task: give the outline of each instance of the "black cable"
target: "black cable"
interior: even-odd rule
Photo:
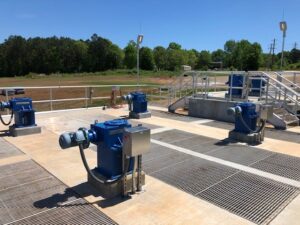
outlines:
[[[264,120],[261,120],[262,124],[260,128],[256,130],[252,130],[247,124],[244,120],[241,114],[236,115],[238,116],[242,123],[249,131],[253,133],[257,133],[261,132],[264,127],[266,123]]]
[[[3,120],[1,113],[0,116],[0,121],[1,121],[3,125],[7,126],[11,124],[13,117],[13,111],[11,111],[11,115],[10,119],[8,123],[4,123],[6,122]]]
[[[123,174],[122,172],[121,176],[114,180],[102,180],[95,175],[90,169],[86,160],[85,154],[84,153],[84,149],[82,143],[80,143],[79,146],[80,153],[82,161],[87,172],[90,176],[98,182],[103,184],[108,185],[113,184],[117,182],[123,178],[127,175],[127,172],[129,168],[131,160],[129,160],[125,159],[125,164]]]

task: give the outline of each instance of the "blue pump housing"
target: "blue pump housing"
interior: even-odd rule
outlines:
[[[243,83],[244,77],[243,75],[235,74],[231,75],[230,74],[228,82],[225,83],[228,84],[229,88],[228,91],[228,95],[232,94],[232,96],[239,97],[241,98],[242,96],[242,89],[234,89],[237,87],[243,87]],[[231,81],[232,78],[232,83]]]
[[[133,107],[132,111],[135,113],[143,113],[148,111],[147,109],[147,105],[148,103],[146,98],[146,94],[145,94],[142,92],[131,92],[130,94],[132,97],[132,101]]]
[[[103,123],[92,124],[91,128],[88,132],[89,139],[91,143],[97,145],[97,165],[96,170],[105,177],[109,179],[114,179],[122,174],[122,147],[123,133],[123,129],[131,127],[127,120],[121,119],[117,119],[115,120],[107,121]],[[128,172],[132,171],[133,167],[133,163],[130,164]]]
[[[244,121],[248,127],[245,126],[240,117],[236,117],[235,122],[235,127],[234,131],[247,134],[251,133],[256,130],[257,126],[257,120],[259,116],[257,112],[256,111],[256,106],[254,103],[246,102],[244,103],[240,103],[236,105],[240,107],[241,107],[242,111],[241,116]],[[250,131],[249,129],[250,127]]]
[[[36,126],[35,121],[35,111],[32,106],[32,99],[30,98],[14,98],[4,104],[5,108],[9,108],[13,112],[15,119],[14,117],[15,122],[14,126],[17,128],[26,127]]]
[[[256,76],[252,76],[251,83],[251,91],[249,92],[249,96],[259,96],[260,94],[260,92],[264,92],[266,84],[266,82],[267,81],[263,80],[263,76],[258,75]]]

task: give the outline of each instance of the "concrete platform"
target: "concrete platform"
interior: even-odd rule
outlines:
[[[9,128],[9,132],[11,136],[15,137],[28,135],[37,134],[41,133],[41,128],[40,126],[24,127],[18,128],[14,126],[10,126]]]
[[[3,135],[3,143],[9,144],[0,146],[1,152],[6,151],[8,145],[12,146],[17,149],[19,153],[7,154],[0,159],[1,170],[0,179],[4,176],[10,184],[0,190],[0,204],[3,204],[4,195],[14,195],[24,193],[35,201],[22,201],[22,207],[27,208],[26,213],[21,213],[16,200],[9,203],[10,215],[19,215],[12,217],[5,217],[1,215],[7,215],[7,202],[0,208],[0,218],[6,218],[2,223],[9,223],[30,224],[48,220],[44,218],[52,218],[55,223],[64,222],[69,224],[94,223],[90,219],[99,220],[104,217],[106,224],[199,224],[298,224],[300,217],[300,199],[299,195],[300,183],[300,143],[292,141],[294,137],[287,140],[278,139],[274,136],[267,136],[262,144],[254,147],[239,143],[231,143],[227,141],[228,130],[221,127],[214,126],[212,121],[188,117],[182,119],[166,115],[166,110],[155,107],[156,111],[163,111],[148,118],[130,121],[135,124],[142,124],[151,128],[152,136],[151,150],[143,158],[144,170],[146,174],[146,183],[143,192],[137,194],[128,199],[116,198],[108,200],[102,198],[92,186],[87,183],[86,171],[82,165],[78,148],[61,151],[58,144],[58,135],[65,131],[73,131],[83,126],[87,127],[95,120],[102,121],[128,115],[127,109],[109,109],[105,110],[95,109],[45,113],[37,114],[37,121],[42,128],[42,134],[19,137],[8,137]],[[86,150],[86,157],[92,168],[96,163],[96,153],[92,147]],[[40,181],[35,184],[44,185],[42,189],[36,189],[37,195],[26,191],[26,184],[34,184],[35,177]],[[25,163],[29,159],[35,161],[45,172],[40,172],[32,169]],[[58,206],[66,203],[71,204],[67,222],[63,220],[67,212]],[[61,189],[51,188],[53,185],[48,179],[58,182]],[[14,175],[16,166],[17,162],[23,173]],[[288,138],[291,133],[296,134],[297,130],[284,133]],[[88,215],[88,217],[77,216],[78,212]],[[74,199],[74,203],[67,200],[68,196]],[[11,186],[21,188],[14,192]]]

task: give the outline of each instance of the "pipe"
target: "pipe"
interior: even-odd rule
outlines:
[[[84,148],[82,143],[80,143],[79,146],[80,153],[82,161],[87,172],[90,176],[98,182],[103,184],[106,185],[110,185],[115,183],[119,181],[125,177],[123,176],[126,176],[128,170],[130,165],[131,159],[129,160],[125,160],[125,167],[123,172],[120,177],[116,178],[118,179],[110,180],[102,180],[95,175],[90,169],[86,160],[86,158],[84,152]]]
[[[13,111],[11,111],[11,116],[8,123],[6,123],[3,119],[1,113],[0,116],[0,121],[1,121],[3,125],[8,126],[11,124],[13,117]]]

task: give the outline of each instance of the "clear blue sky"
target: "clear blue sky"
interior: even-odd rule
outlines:
[[[94,33],[109,39],[121,47],[125,46],[130,39],[135,39],[137,34],[142,32],[145,36],[143,45],[153,47],[159,45],[166,46],[173,41],[180,43],[186,49],[208,50],[212,51],[218,48],[222,48],[226,40],[233,39],[237,40],[246,39],[259,42],[267,52],[272,39],[277,38],[277,52],[281,47],[282,36],[279,30],[279,22],[282,18],[284,8],[284,16],[288,26],[286,45],[287,49],[291,49],[296,41],[300,49],[300,0],[169,0],[0,0],[0,43],[10,35],[21,35],[25,37],[31,37],[40,36],[44,37],[53,36],[66,36],[76,39],[87,39]]]

